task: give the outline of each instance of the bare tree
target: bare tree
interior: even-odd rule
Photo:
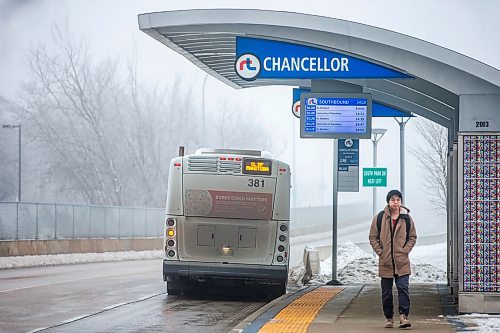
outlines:
[[[119,61],[108,59],[95,64],[85,42],[76,43],[66,31],[55,28],[53,34],[57,51],[50,53],[42,45],[32,49],[28,56],[32,77],[25,85],[23,97],[24,107],[23,117],[30,126],[31,134],[44,144],[41,148],[45,151],[45,159],[39,166],[44,166],[49,181],[62,195],[96,204],[161,206],[163,202],[166,185],[169,157],[176,147],[168,140],[175,132],[166,133],[167,122],[172,121],[166,111],[175,115],[178,108],[185,106],[182,93],[176,92],[181,98],[170,111],[168,100],[172,93],[168,91],[161,98],[155,90],[149,90],[138,82],[134,66],[130,67],[125,78],[120,76]]]
[[[447,206],[447,166],[448,144],[448,137],[446,128],[426,119],[420,118],[415,122],[417,133],[423,138],[424,146],[418,145],[410,149],[410,153],[419,161],[423,169],[423,173],[425,188],[430,196],[433,200],[434,207],[441,213],[445,213]]]
[[[247,106],[242,107],[241,103],[237,103],[226,99],[218,102],[218,110],[210,120],[210,131],[208,139],[209,145],[222,148],[235,148],[261,150],[265,150],[277,154],[283,151],[277,151],[283,142],[276,142],[276,135],[270,135],[272,132],[268,126],[273,126],[258,118],[262,116],[259,111]]]
[[[50,52],[42,45],[33,48],[28,54],[28,67],[31,71],[31,78],[25,83],[20,103],[23,107],[19,113],[23,126],[38,154],[36,158],[39,175],[36,179],[46,196],[43,201],[51,200],[97,204],[149,206],[160,207],[164,204],[167,185],[169,160],[176,155],[178,146],[183,145],[198,148],[202,142],[199,103],[194,103],[196,91],[191,87],[192,82],[184,83],[173,73],[171,89],[145,84],[137,77],[138,70],[134,61],[130,61],[127,66],[122,66],[120,61],[115,59],[96,60],[85,41],[76,42],[68,31],[56,27],[52,31],[55,46]],[[208,127],[207,136],[221,138],[210,142],[213,146],[238,148],[242,145],[268,149],[273,143],[265,128],[259,125],[253,125],[251,112],[245,112],[246,106],[236,108],[223,101],[218,105],[225,105],[214,113],[219,117],[213,119],[213,126]],[[53,193],[54,197],[49,198],[47,193]]]

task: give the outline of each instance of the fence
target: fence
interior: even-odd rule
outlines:
[[[164,209],[158,208],[138,208],[110,206],[75,205],[17,202],[0,202],[0,240],[51,240],[95,238],[141,238],[162,237],[163,231]],[[322,227],[331,228],[332,206],[320,206],[316,207],[305,207],[291,209],[291,228],[317,230]],[[369,212],[359,208],[360,204],[339,205],[339,227],[363,220],[370,221]]]
[[[164,209],[150,208],[140,208],[105,206],[52,204],[17,202],[0,202],[0,240],[48,240],[94,238],[149,238],[162,237],[163,229]]]
[[[291,229],[303,229],[307,228],[311,229],[327,226],[331,228],[332,222],[333,206],[322,206],[304,207],[292,208],[291,213]],[[337,208],[338,229],[344,227],[359,223],[361,221],[365,221],[369,228],[372,219],[370,207],[369,203],[353,203],[349,204],[340,204]]]

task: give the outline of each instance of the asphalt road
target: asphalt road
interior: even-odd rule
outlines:
[[[160,332],[221,332],[228,331],[246,317],[264,305],[267,301],[260,299],[246,299],[238,296],[210,297],[197,295],[190,297],[166,295],[166,284],[162,281],[161,274],[162,265],[161,260],[134,261],[99,263],[0,270],[0,332]]]
[[[252,299],[240,295],[219,297],[197,296],[188,297],[166,295],[166,283],[162,281],[162,260],[144,260],[68,265],[0,270],[0,332],[184,332],[223,332],[228,331],[249,315],[267,303],[267,299]],[[321,234],[315,241],[308,236],[302,240],[298,238],[292,241],[290,267],[301,264],[304,245],[323,245],[331,242],[331,234]],[[293,290],[299,287],[290,284],[288,289]]]

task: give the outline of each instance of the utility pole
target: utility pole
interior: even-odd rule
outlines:
[[[20,202],[21,200],[21,164],[22,166],[21,159],[21,124],[17,125],[2,125],[2,128],[18,128],[18,190],[17,201]]]

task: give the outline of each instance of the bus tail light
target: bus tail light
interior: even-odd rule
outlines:
[[[177,247],[176,230],[177,224],[174,218],[168,217],[165,223],[165,240],[164,238],[165,246],[165,253],[166,259],[177,260],[177,254],[178,252]]]
[[[274,259],[274,264],[282,265],[287,263],[288,255],[289,241],[288,243],[289,226],[289,222],[280,221],[277,229],[276,243]]]

